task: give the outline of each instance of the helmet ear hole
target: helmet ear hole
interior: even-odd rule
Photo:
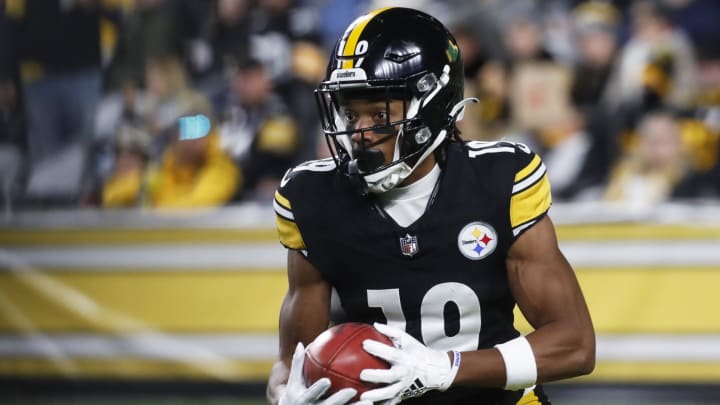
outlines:
[[[419,145],[425,144],[431,137],[432,136],[432,132],[431,131],[427,126],[424,126],[416,132],[414,136],[415,143]]]
[[[437,78],[434,73],[430,72],[422,76],[417,82],[416,87],[419,93],[423,94],[429,91],[435,87],[437,83]]]

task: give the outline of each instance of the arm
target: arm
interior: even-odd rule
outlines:
[[[307,344],[328,327],[329,322],[330,300],[331,288],[314,266],[297,251],[288,250],[288,290],[281,307],[279,327],[280,341],[280,359],[272,368],[267,390],[267,398],[270,404],[277,404],[282,391],[281,387],[286,384],[289,374],[291,361],[297,342]]]
[[[535,355],[538,371],[539,382],[556,380],[590,373],[594,369],[595,359],[595,335],[590,315],[581,290],[572,268],[559,249],[553,225],[550,218],[546,216],[518,239],[510,251],[508,259],[508,272],[511,289],[520,309],[535,330],[528,338]]]
[[[592,322],[581,290],[570,265],[559,250],[553,225],[549,217],[545,217],[519,237],[510,249],[507,260],[508,277],[512,292],[520,309],[535,330],[527,336],[536,360],[538,383],[591,373],[594,367],[595,357],[595,337]],[[465,353],[454,384],[476,384],[504,387],[506,377],[503,359],[496,349]]]

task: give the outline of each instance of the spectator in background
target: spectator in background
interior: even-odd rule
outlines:
[[[132,10],[123,20],[120,26],[116,48],[112,59],[105,75],[105,87],[107,91],[119,90],[126,86],[142,87],[144,83],[146,63],[151,58],[174,56],[182,60],[183,48],[181,31],[178,22],[178,8],[169,0],[132,0]]]
[[[12,36],[18,34],[13,28],[10,21],[0,13],[0,50],[0,148],[13,150],[12,154],[16,154],[19,159],[25,154],[27,147],[27,142],[25,128],[25,121],[19,84],[18,69],[14,48],[8,45],[15,42]]]
[[[300,136],[297,125],[282,98],[273,92],[273,84],[268,69],[259,61],[251,59],[239,63],[230,83],[230,89],[222,110],[221,144],[241,166],[245,177],[245,185],[242,198],[270,202],[275,189],[286,170],[296,161],[300,143]]]
[[[140,134],[127,133],[119,135],[117,161],[114,173],[105,183],[103,189],[103,206],[111,208],[117,207],[148,206],[156,208],[196,208],[220,206],[230,201],[241,186],[242,178],[240,172],[228,155],[220,149],[218,136],[208,116],[201,114],[191,114],[179,118],[173,139],[163,155],[159,165],[148,164],[146,149],[149,141]]]
[[[465,117],[457,125],[465,133],[474,134],[478,140],[495,140],[505,136],[510,127],[510,88],[508,67],[498,59],[486,61],[479,69],[474,77],[466,82],[466,95],[478,98],[479,103],[466,106]]]
[[[291,77],[292,49],[293,41],[303,38],[313,37],[314,33],[313,21],[305,22],[299,21],[304,13],[298,13],[293,0],[259,0],[251,15],[251,19],[253,23],[250,41],[250,51],[249,56],[265,65],[266,69],[278,92],[284,93]]]
[[[2,199],[1,203],[7,213],[11,210],[12,202],[17,198],[22,181],[24,160],[23,156],[26,149],[24,121],[15,84],[10,78],[4,79],[0,77],[0,195]]]
[[[576,34],[576,52],[577,59],[574,70],[574,79],[572,89],[572,100],[575,105],[583,109],[592,108],[598,105],[606,89],[618,45],[617,32],[618,12],[610,3],[593,0],[579,4],[573,12],[574,27]]]
[[[109,172],[101,186],[101,205],[106,208],[131,207],[138,207],[145,204],[145,190],[146,172],[149,162],[149,155],[151,139],[148,133],[128,123],[124,123],[118,128],[113,147],[113,161]]]
[[[463,62],[465,77],[465,94],[470,97],[476,97],[480,101],[476,104],[471,104],[466,107],[463,120],[457,124],[464,134],[472,134],[473,139],[484,140],[493,140],[498,138],[506,131],[509,117],[509,109],[508,100],[509,92],[507,67],[487,47],[485,41],[492,41],[494,31],[492,27],[484,27],[484,31],[480,32],[472,25],[475,21],[467,20],[452,27],[451,31],[457,40],[458,46],[463,56]],[[479,14],[478,18],[486,21],[488,26],[493,24],[486,15]]]
[[[542,155],[548,171],[548,176],[555,191],[556,200],[593,199],[597,197],[597,190],[605,184],[612,160],[611,151],[607,142],[608,136],[594,123],[576,107],[571,106],[539,129],[530,145]]]
[[[313,92],[315,88],[325,75],[326,67],[327,53],[317,44],[308,40],[298,40],[293,43],[292,58],[292,81],[290,85],[291,90],[286,98],[289,109],[298,126],[300,136],[297,161],[313,160],[318,158],[318,145],[325,143],[317,113],[317,106],[313,99]],[[322,154],[327,149],[322,148]]]
[[[552,55],[544,48],[541,28],[535,15],[531,12],[522,12],[513,16],[504,29],[504,36],[503,40],[510,61],[513,66],[524,62],[537,61],[552,61]]]
[[[607,89],[609,79],[618,50],[618,36],[619,12],[610,2],[592,0],[582,2],[572,10],[572,23],[575,34],[576,58],[573,67],[573,77],[570,90],[570,100],[584,124],[583,132],[591,138],[590,147],[585,156],[580,176],[568,187],[560,189],[556,192],[557,199],[579,199],[596,198],[606,182],[609,171],[618,154],[617,133],[622,129],[611,115],[608,105],[603,102],[603,96]]]
[[[252,22],[250,16],[252,9],[252,4],[250,0],[213,0],[210,5],[208,15],[199,25],[197,37],[190,42],[190,67],[198,87],[212,99],[222,93],[223,88],[226,84],[226,73],[236,60],[247,57],[250,51],[250,36],[252,29]]]
[[[719,108],[708,113],[704,120],[700,120],[695,117],[688,117],[680,121],[684,144],[690,155],[691,170],[674,189],[672,195],[673,199],[704,199],[720,197],[720,164],[718,163],[720,155],[720,127],[716,121],[719,117],[713,116],[720,113]]]
[[[135,103],[135,112],[139,121],[143,123],[146,129],[160,145],[164,144],[168,134],[174,135],[174,130],[178,117],[188,114],[191,109],[199,109],[209,116],[214,112],[209,100],[201,93],[191,88],[185,68],[180,59],[170,56],[163,56],[149,59],[146,66],[145,73],[146,89]]]
[[[610,80],[608,91],[605,96],[614,111],[629,111],[633,114],[638,114],[651,109],[667,106],[678,108],[690,108],[697,88],[695,77],[697,69],[692,45],[682,31],[673,26],[667,9],[661,2],[654,0],[636,0],[632,7],[632,36],[620,53]]]
[[[98,0],[47,0],[43,1],[12,1],[0,3],[5,20],[5,32],[0,37],[3,58],[9,58],[0,63],[7,69],[19,72],[20,90],[13,93],[21,96],[27,120],[27,148],[30,171],[27,193],[39,199],[75,199],[82,181],[85,144],[92,137],[95,109],[101,94],[101,71],[102,55],[101,28],[103,17],[112,15],[115,10],[107,8]]]
[[[626,203],[634,207],[648,207],[668,200],[676,186],[689,172],[689,156],[684,152],[681,128],[673,115],[666,112],[656,112],[645,115],[641,120],[637,128],[638,136],[638,142],[629,153],[622,157],[613,169],[604,196],[605,201]]]
[[[674,24],[683,30],[693,43],[699,59],[704,59],[720,53],[720,20],[720,3],[716,0],[663,0],[668,10]]]
[[[142,158],[155,165],[161,158],[167,146],[175,136],[177,120],[192,111],[200,112],[208,116],[214,116],[213,107],[205,95],[191,88],[184,66],[177,57],[153,57],[148,60],[143,81],[147,85],[144,90],[131,85],[125,85],[121,94],[114,97],[114,102],[105,104],[97,121],[100,135],[95,150],[94,161],[95,171],[94,186],[91,193],[83,198],[88,205],[100,203],[100,191],[103,182],[117,163],[118,144],[125,144],[125,139],[115,139],[121,136],[126,137],[130,134],[142,134],[147,140],[139,143],[144,145]]]

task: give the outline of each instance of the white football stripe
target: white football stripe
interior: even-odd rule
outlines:
[[[541,163],[540,165],[532,174],[513,186],[512,195],[527,188],[533,184],[538,180],[545,174],[546,170],[544,163]]]
[[[525,229],[531,226],[535,223],[537,222],[537,220],[533,220],[529,222],[521,225],[517,227],[513,228],[513,235],[516,236]]]
[[[471,158],[478,157],[476,156],[487,154],[506,152],[514,153],[516,148],[512,147],[502,146],[504,147],[499,147],[489,148],[478,150],[469,149],[468,153]]]
[[[294,221],[294,216],[292,212],[281,205],[279,204],[277,200],[273,200],[273,206],[276,212],[281,216],[287,219]]]

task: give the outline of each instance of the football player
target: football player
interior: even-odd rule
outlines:
[[[274,204],[280,241],[288,250],[288,290],[280,313],[280,359],[272,370],[266,393],[271,404],[343,404],[349,402],[356,392],[350,387],[325,397],[330,381],[325,377],[308,388],[302,378],[304,347],[329,326],[332,288],[337,291],[346,320],[370,323],[393,340],[393,346],[366,340],[364,350],[391,363],[389,370],[364,370],[359,378],[384,385],[361,394],[362,403],[505,404],[548,404],[540,383],[586,374],[594,368],[595,337],[587,306],[571,266],[559,250],[553,225],[547,214],[551,204],[550,186],[542,159],[524,145],[507,142],[463,142],[455,125],[469,100],[463,99],[463,68],[456,40],[440,22],[425,13],[407,8],[388,7],[357,18],[338,41],[330,59],[326,77],[315,93],[332,158],[304,163],[288,171],[276,193]],[[535,330],[524,337],[514,328],[513,310],[516,303]]]

